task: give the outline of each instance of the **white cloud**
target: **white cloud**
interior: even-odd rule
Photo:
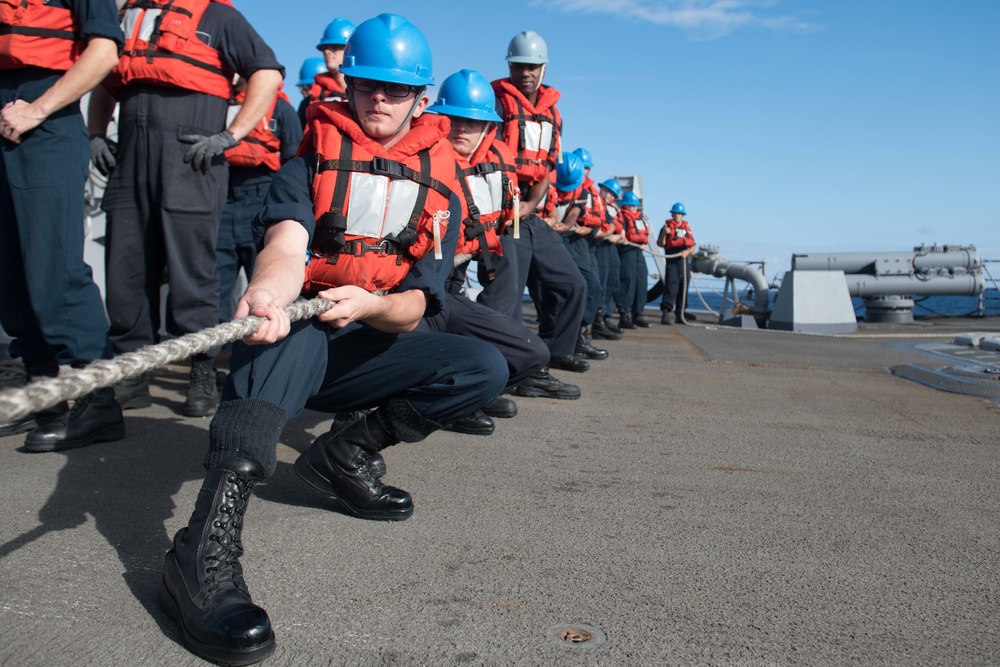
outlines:
[[[623,18],[683,29],[698,38],[709,39],[722,36],[742,28],[752,27],[797,32],[817,30],[817,26],[788,15],[775,14],[768,11],[779,3],[774,0],[530,0],[531,5],[564,11],[592,14],[608,14]]]

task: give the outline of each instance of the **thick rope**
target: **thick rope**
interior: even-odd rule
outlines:
[[[264,317],[250,316],[121,355],[110,360],[97,360],[83,368],[61,371],[58,377],[34,380],[23,388],[0,391],[0,423],[16,420],[27,415],[54,406],[62,401],[78,398],[98,388],[110,386],[118,382],[240,339],[256,332]],[[318,298],[306,301],[298,301],[284,308],[291,322],[311,317],[329,310],[336,302]]]

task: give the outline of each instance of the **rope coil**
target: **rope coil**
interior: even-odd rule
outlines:
[[[256,332],[264,317],[249,316],[118,356],[110,360],[97,360],[83,368],[61,371],[58,377],[34,380],[22,388],[0,391],[0,422],[12,421],[68,400],[78,398],[98,388],[110,386],[120,381],[235,341]],[[298,301],[284,308],[291,322],[315,316],[330,309],[337,302],[317,298],[305,301]]]

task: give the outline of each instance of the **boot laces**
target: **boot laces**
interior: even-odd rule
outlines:
[[[249,595],[243,576],[242,566],[239,560],[243,553],[241,534],[243,515],[254,485],[252,481],[234,473],[229,473],[223,500],[212,522],[213,530],[207,538],[216,547],[206,550],[205,561],[208,565],[205,569],[206,576],[203,583],[209,586],[209,595],[222,588],[235,588]]]
[[[93,393],[89,393],[74,400],[69,410],[59,417],[57,421],[66,424],[70,423],[74,418],[83,412],[93,399]]]
[[[192,366],[190,382],[191,389],[195,389],[201,393],[208,395],[212,395],[216,389],[216,374],[214,364],[210,363],[199,363],[195,362]]]

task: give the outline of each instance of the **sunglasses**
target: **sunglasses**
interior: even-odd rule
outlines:
[[[352,90],[361,93],[367,94],[374,93],[380,86],[386,96],[392,98],[406,98],[419,89],[419,87],[410,85],[390,82],[384,82],[362,78],[351,78],[349,84]]]

